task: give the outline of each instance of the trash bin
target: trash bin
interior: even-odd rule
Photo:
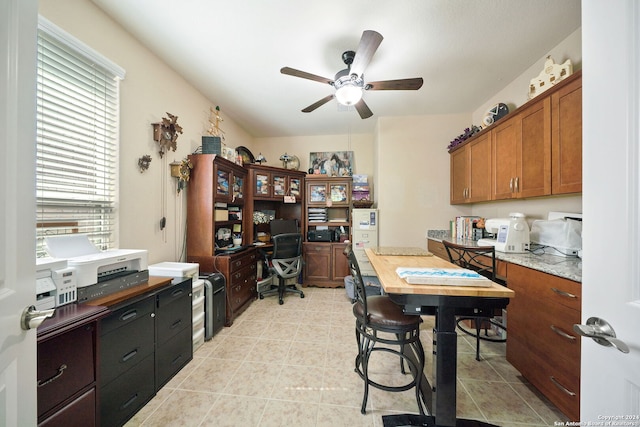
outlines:
[[[217,332],[221,330],[225,323],[226,319],[226,295],[225,290],[226,280],[223,274],[219,273],[201,275],[200,279],[204,279],[205,291],[205,341],[210,340]]]

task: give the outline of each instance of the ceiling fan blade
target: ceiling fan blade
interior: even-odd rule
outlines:
[[[366,67],[367,67],[376,51],[383,39],[383,36],[375,31],[369,30],[363,31],[363,33],[350,69],[351,74],[355,74],[359,77],[362,75]]]
[[[323,77],[302,71],[290,68],[291,67],[284,67],[280,70],[282,74],[284,74],[302,78],[320,82],[323,83],[332,84],[333,80]]]
[[[361,118],[361,119],[365,119],[371,117],[373,114],[366,103],[365,103],[363,99],[360,99],[355,105],[355,107]]]
[[[410,79],[388,80],[386,81],[370,82],[365,85],[365,90],[417,90],[421,88],[423,84],[423,78],[412,78]]]
[[[330,95],[329,95],[301,110],[303,112],[308,113],[313,111],[319,107],[323,105],[334,98],[334,94]]]

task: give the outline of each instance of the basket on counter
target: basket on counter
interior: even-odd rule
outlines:
[[[271,237],[270,233],[266,232],[258,232],[257,235],[257,240],[264,243],[269,243],[271,239]]]
[[[357,201],[355,199],[352,203],[354,208],[369,208],[373,205],[373,201],[367,200],[361,200]]]

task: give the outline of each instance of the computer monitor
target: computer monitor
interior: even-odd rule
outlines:
[[[299,233],[298,223],[297,219],[275,219],[270,222],[270,234],[273,236],[286,233]]]

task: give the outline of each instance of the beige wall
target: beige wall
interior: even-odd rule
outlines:
[[[209,108],[215,105],[215,100],[208,100],[176,73],[88,0],[39,0],[39,13],[61,28],[125,69],[127,74],[121,83],[119,193],[119,247],[124,248],[139,248],[149,250],[149,263],[179,260],[183,249],[186,198],[184,191],[176,197],[176,180],[170,177],[168,164],[175,160],[180,160],[201,145],[201,136],[209,127]],[[177,151],[168,153],[162,161],[157,152],[157,145],[152,138],[152,123],[160,121],[168,112],[176,115],[184,131],[177,140]],[[223,109],[221,116],[225,119],[222,125],[227,141],[233,142],[233,146],[242,145],[251,146],[252,137],[230,120],[225,118]],[[141,174],[137,167],[137,159],[146,154],[153,156],[150,168]],[[164,230],[160,230],[160,220],[163,215],[168,219]]]
[[[201,135],[208,129],[209,108],[216,105],[214,100],[207,99],[88,0],[40,0],[40,13],[55,24],[84,42],[125,69],[127,73],[121,85],[121,140],[120,163],[120,247],[149,249],[149,263],[180,260],[183,248],[185,216],[185,192],[176,197],[174,179],[169,176],[168,163],[184,158],[201,144]],[[246,146],[256,155],[261,152],[268,160],[267,166],[280,166],[279,157],[285,152],[299,156],[302,171],[308,168],[309,153],[315,151],[354,151],[356,173],[369,175],[377,206],[380,210],[380,244],[389,246],[406,245],[424,247],[427,229],[447,229],[449,221],[457,215],[475,214],[487,217],[500,217],[514,211],[524,212],[531,218],[544,218],[549,210],[581,211],[582,197],[576,196],[486,203],[469,206],[450,206],[449,201],[449,155],[446,149],[449,142],[472,123],[480,123],[487,109],[499,102],[504,102],[514,109],[525,102],[529,80],[540,72],[545,58],[540,58],[503,90],[471,112],[442,116],[378,117],[374,134],[287,137],[279,138],[254,138],[222,114],[225,120],[222,125],[229,147]],[[159,121],[168,112],[178,115],[185,132],[178,138],[178,150],[160,159],[151,132],[151,123]],[[581,67],[581,33],[578,29],[549,53],[559,63],[570,57],[576,70]],[[150,153],[153,159],[149,170],[141,175],[137,168],[137,158]],[[159,221],[163,214],[167,217],[167,226],[163,232],[159,228]]]

